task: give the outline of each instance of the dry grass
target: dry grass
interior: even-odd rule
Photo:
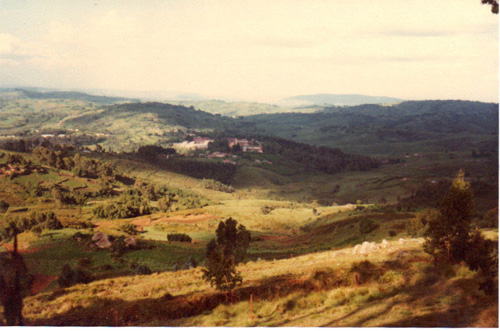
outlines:
[[[196,326],[486,326],[494,327],[499,324],[493,313],[499,308],[494,299],[486,297],[476,289],[477,282],[475,273],[466,273],[458,268],[450,275],[434,267],[418,242],[403,244],[394,241],[390,247],[379,251],[369,256],[351,256],[351,248],[312,254],[284,260],[251,262],[238,266],[244,278],[243,284],[230,294],[218,293],[202,280],[201,268],[176,272],[168,272],[146,276],[122,277],[93,282],[87,285],[78,285],[68,289],[38,294],[25,300],[25,316],[31,325],[147,325]],[[364,273],[363,278],[358,281],[352,276],[356,273]],[[399,254],[402,250],[411,252],[403,257]]]

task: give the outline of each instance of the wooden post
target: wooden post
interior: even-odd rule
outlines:
[[[253,320],[253,294],[251,294],[250,297],[250,320]]]

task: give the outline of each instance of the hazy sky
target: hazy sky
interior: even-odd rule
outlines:
[[[265,0],[190,1],[186,0],[160,1],[146,0],[92,1],[68,0],[0,0],[0,86],[32,86],[67,89],[99,89],[177,91],[197,93],[210,97],[267,101],[299,94],[331,93],[336,94],[363,94],[411,99],[463,99],[498,102],[499,89],[498,84],[499,68],[498,15],[493,15],[488,6],[480,4],[480,0]]]

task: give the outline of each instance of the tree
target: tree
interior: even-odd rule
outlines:
[[[498,0],[481,0],[482,5],[483,4],[487,4],[492,6],[491,10],[493,14],[498,14],[499,10],[499,5]]]
[[[487,293],[497,293],[498,261],[498,256],[495,252],[496,245],[490,240],[486,240],[477,229],[473,231],[472,226],[473,206],[473,193],[470,187],[470,183],[466,182],[463,170],[460,170],[452,184],[447,195],[442,200],[439,214],[427,219],[427,223],[428,227],[425,233],[426,239],[425,247],[426,251],[432,254],[439,260],[449,262],[453,264],[463,262],[473,271],[479,270],[484,280],[479,287]]]
[[[228,153],[232,150],[230,150],[228,142],[226,138],[219,138],[221,139],[216,139],[208,144],[208,150],[211,152],[219,152]]]
[[[208,281],[220,291],[228,291],[233,289],[236,285],[242,281],[241,275],[236,270],[237,264],[243,261],[246,256],[246,252],[250,243],[251,235],[242,224],[237,227],[238,222],[229,217],[226,221],[221,221],[216,231],[217,238],[208,243],[206,253],[206,257],[208,260],[207,268],[203,270],[203,278]]]
[[[436,255],[445,255],[448,260],[453,263],[457,263],[465,260],[469,235],[471,228],[472,215],[474,206],[473,199],[473,194],[469,183],[465,181],[463,170],[460,170],[454,181],[453,181],[448,193],[441,202],[440,213],[439,217],[430,219],[428,223],[429,226],[425,234],[427,238],[426,245],[427,251]]]

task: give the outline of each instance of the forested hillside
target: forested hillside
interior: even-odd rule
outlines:
[[[447,101],[410,101],[391,106],[371,105],[363,105],[351,107],[330,107],[313,114],[275,114],[250,116],[245,119],[255,124],[252,129],[263,134],[272,134],[285,138],[308,143],[340,148],[348,152],[367,154],[414,153],[412,152],[471,150],[496,150],[496,141],[498,137],[498,104],[449,100]]]

